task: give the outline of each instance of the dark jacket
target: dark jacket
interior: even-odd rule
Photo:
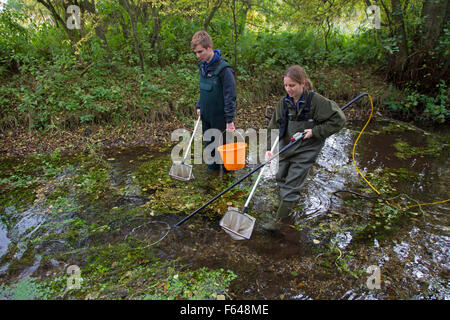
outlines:
[[[339,131],[344,127],[346,120],[344,113],[335,102],[324,97],[317,93],[315,93],[311,101],[311,108],[307,117],[313,121],[307,121],[309,119],[304,119],[306,121],[302,121],[303,125],[300,129],[302,131],[308,128],[312,129],[312,132],[314,139],[324,140],[331,135]],[[286,105],[286,98],[281,98],[275,110],[268,127],[269,131],[268,133],[269,137],[268,141],[270,142],[270,129],[280,129],[282,124],[283,112]],[[311,91],[305,90],[304,95],[305,100],[308,100]]]
[[[228,123],[233,122],[235,110],[236,110],[236,92],[234,72],[231,67],[225,67],[218,75],[220,80],[222,84],[223,90],[224,114],[225,122]],[[219,50],[215,50],[215,58],[210,65],[208,65],[206,71],[202,61],[199,65],[200,71],[200,75],[207,78],[212,77],[216,69],[220,64],[223,59],[217,52]],[[200,108],[199,104],[200,98],[197,102],[197,109]]]

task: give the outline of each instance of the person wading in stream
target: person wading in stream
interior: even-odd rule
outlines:
[[[275,110],[268,127],[270,133],[271,129],[279,129],[279,144],[280,149],[289,143],[291,137],[298,132],[306,132],[304,139],[280,155],[278,171],[276,175],[276,180],[280,190],[280,203],[275,217],[263,225],[264,230],[275,231],[279,230],[279,222],[284,218],[288,217],[293,207],[300,198],[300,191],[308,175],[310,169],[315,162],[324,144],[326,138],[342,129],[346,121],[345,115],[336,103],[312,91],[314,86],[302,67],[296,65],[288,68],[283,77],[284,85],[287,95],[280,100]],[[266,158],[273,156],[269,150],[266,155]],[[271,141],[270,134],[268,141]]]
[[[236,93],[234,72],[228,63],[222,58],[220,49],[213,49],[212,37],[205,31],[198,31],[192,36],[191,47],[200,61],[199,65],[200,81],[200,97],[196,105],[198,117],[200,115],[202,122],[202,131],[205,137],[205,132],[209,129],[217,129],[221,132],[235,130],[233,119],[236,107]],[[220,170],[226,173],[226,169],[214,161],[213,163],[207,163],[208,170]],[[215,141],[213,136],[211,140],[205,141],[204,149],[211,143]],[[210,154],[213,159],[216,154],[215,147]]]

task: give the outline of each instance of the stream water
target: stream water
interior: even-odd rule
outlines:
[[[352,161],[352,149],[361,124],[355,123],[328,139],[324,148],[310,174],[290,224],[284,224],[279,234],[269,234],[260,227],[277,208],[277,191],[273,171],[266,173],[257,190],[247,213],[258,219],[250,241],[234,241],[219,228],[219,219],[229,205],[241,208],[256,177],[246,180],[227,198],[195,216],[152,248],[160,260],[173,260],[192,270],[202,268],[231,270],[237,276],[226,291],[229,299],[449,299],[450,244],[449,231],[449,202],[419,206],[404,210],[407,206],[449,199],[449,168],[448,135],[434,136],[386,121],[371,124],[356,146],[356,159],[358,167],[383,195],[388,195],[395,209],[390,209],[383,201],[355,195],[351,191],[370,196],[376,195],[361,178]],[[224,177],[207,175],[204,165],[194,165],[194,181],[174,183],[167,175],[170,168],[170,151],[144,148],[104,149],[103,157],[108,164],[101,191],[91,189],[89,182],[97,178],[92,170],[79,182],[76,172],[84,165],[75,159],[63,167],[44,170],[45,182],[39,183],[42,170],[35,169],[23,174],[23,159],[12,165],[10,159],[0,160],[10,170],[3,173],[3,197],[12,185],[26,184],[23,190],[37,194],[31,201],[14,204],[6,201],[0,209],[0,283],[0,298],[6,286],[28,277],[47,279],[62,275],[67,266],[73,264],[87,265],[89,260],[84,252],[101,244],[123,242],[131,235],[140,234],[140,240],[147,239],[150,232],[157,232],[144,223],[150,218],[162,225],[172,225],[220,191],[216,184],[228,185],[251,170],[252,165]],[[154,163],[151,182],[143,184],[137,175]],[[114,216],[119,210],[135,210],[135,218]],[[81,190],[87,195],[97,194],[94,198],[78,196]],[[134,298],[128,290],[119,298]],[[27,189],[27,180],[33,181],[34,189]],[[118,297],[113,292],[99,298]]]

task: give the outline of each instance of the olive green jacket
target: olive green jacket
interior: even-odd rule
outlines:
[[[312,129],[313,138],[320,140],[325,140],[326,138],[339,131],[344,127],[346,120],[344,113],[334,101],[330,100],[315,92],[311,102],[309,117],[314,121],[295,121],[296,123],[295,127],[297,131],[304,131],[304,129]],[[281,125],[285,101],[285,98],[282,98],[275,109],[268,127],[268,141],[271,141],[270,133],[271,129],[280,129]],[[288,135],[292,135],[292,130],[287,129],[284,137],[279,138],[291,138],[285,136]],[[311,91],[305,90],[305,100],[307,101]],[[289,123],[288,128],[291,127]]]

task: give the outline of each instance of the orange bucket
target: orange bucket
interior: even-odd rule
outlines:
[[[233,143],[222,145],[217,148],[221,156],[224,165],[227,170],[239,170],[245,167],[246,148],[247,144],[244,142],[236,142],[238,143]]]

